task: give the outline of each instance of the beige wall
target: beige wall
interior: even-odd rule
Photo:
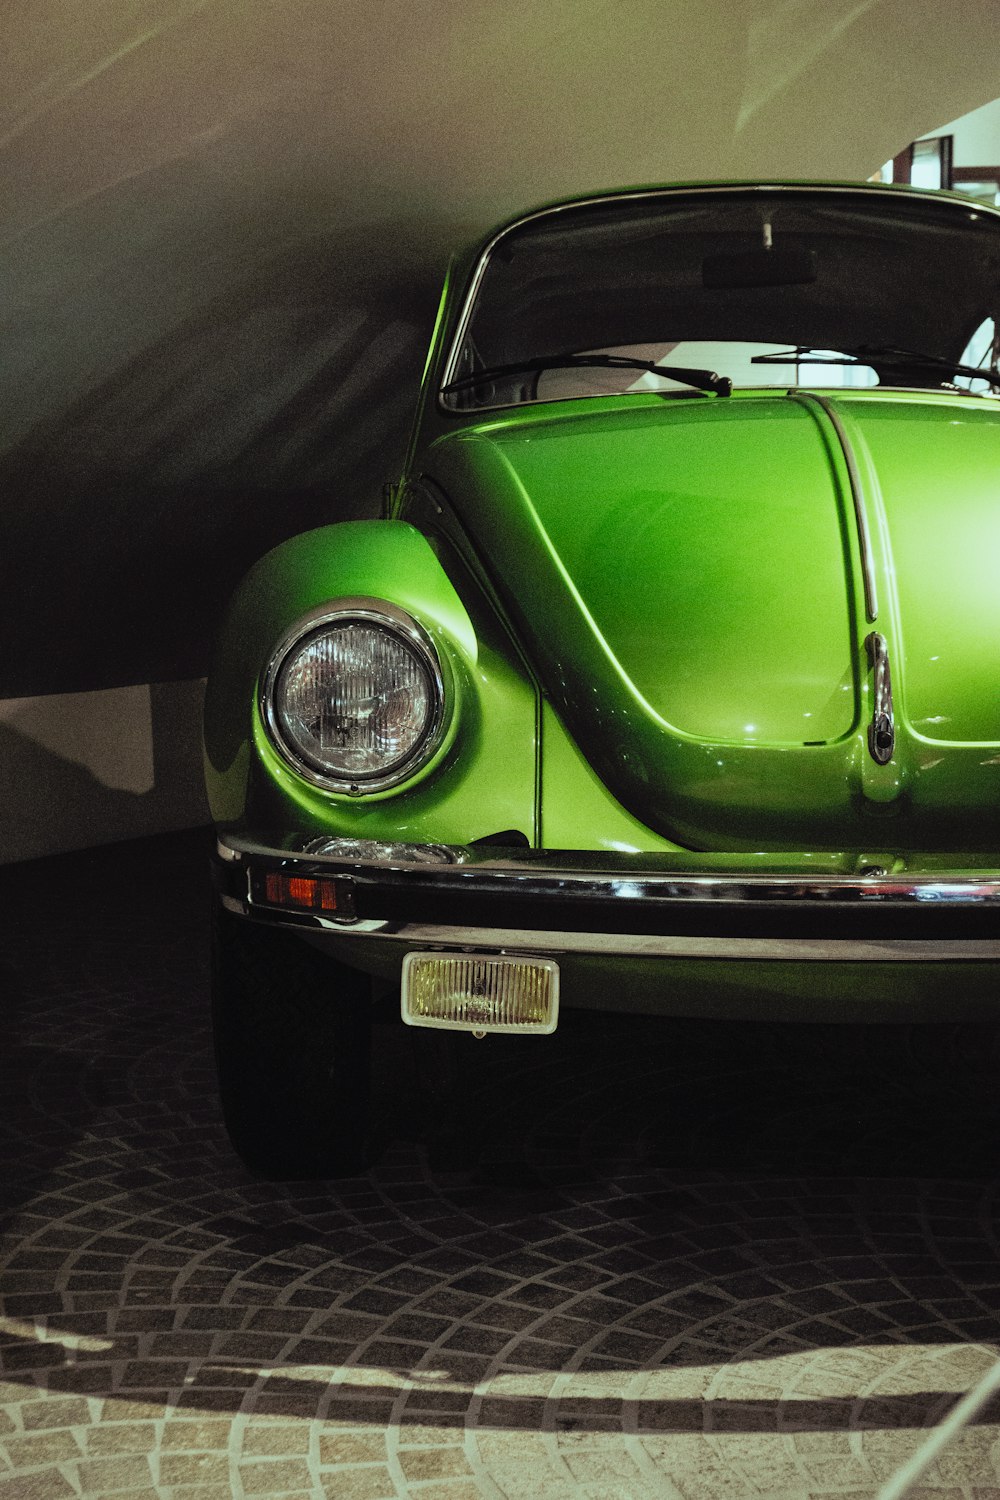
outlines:
[[[946,135],[954,136],[954,165],[959,167],[974,166],[1000,166],[1000,97],[962,117],[927,133],[928,138]],[[998,70],[997,86],[1000,90],[1000,70]]]
[[[179,682],[0,701],[0,863],[207,823],[208,815],[201,783],[200,722],[204,682]]]

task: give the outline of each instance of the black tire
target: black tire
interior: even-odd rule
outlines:
[[[284,1180],[349,1175],[364,1169],[369,1091],[371,1016],[371,987],[368,977],[326,956],[285,930],[258,925],[228,912],[216,903],[213,924],[212,1004],[215,1051],[223,1115],[232,1144],[247,1167],[257,1176]]]

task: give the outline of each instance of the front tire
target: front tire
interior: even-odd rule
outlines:
[[[315,950],[285,930],[262,926],[216,906],[213,924],[212,1011],[216,1061],[224,1121],[234,1148],[253,1175],[285,1180],[350,1175],[364,1168],[370,1072],[371,993],[369,978]]]

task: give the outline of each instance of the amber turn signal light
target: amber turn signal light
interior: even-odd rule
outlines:
[[[291,876],[276,872],[267,872],[265,880],[265,896],[269,904],[303,910],[334,912],[338,910],[338,902],[336,886],[332,878]]]

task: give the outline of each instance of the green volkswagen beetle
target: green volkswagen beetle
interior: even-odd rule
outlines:
[[[395,993],[407,1024],[542,1039],[571,1006],[673,1015],[816,1020],[978,1018],[996,1011],[1000,920],[1000,213],[962,199],[879,186],[783,185],[638,189],[551,206],[519,218],[455,263],[446,283],[404,472],[387,490],[384,519],[327,525],[284,543],[256,564],[232,601],[220,638],[205,711],[208,788],[218,830],[214,1018],[223,1107],[233,1143],[252,1171],[281,1177],[336,1173],[363,1160],[372,994]]]

